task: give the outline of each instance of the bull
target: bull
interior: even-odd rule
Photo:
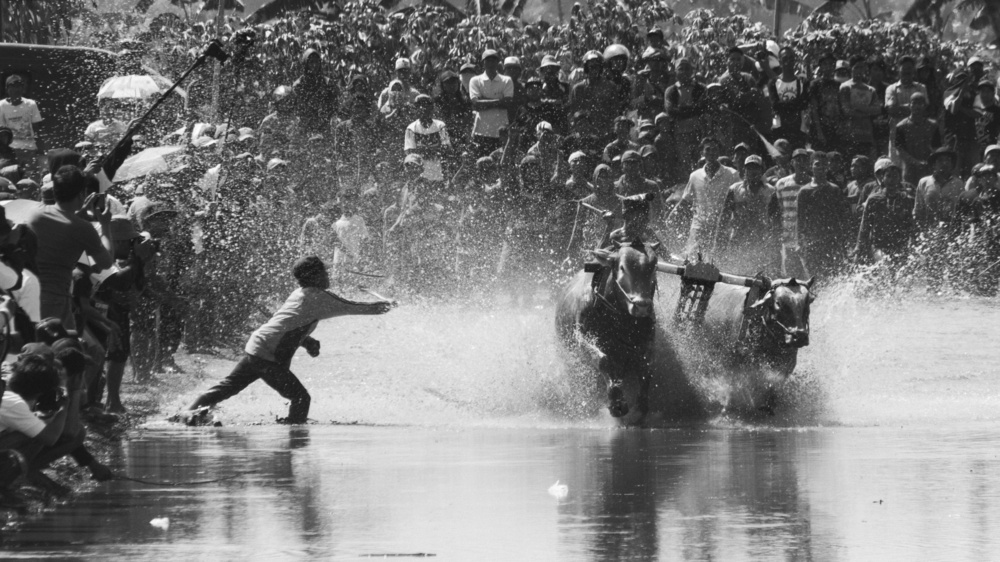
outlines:
[[[810,306],[816,296],[811,291],[815,278],[803,282],[793,278],[770,281],[765,279],[757,286],[750,287],[716,283],[698,330],[692,334],[718,360],[728,369],[762,373],[765,386],[764,398],[759,410],[771,414],[776,387],[795,371],[799,349],[808,345],[810,330],[809,324]]]
[[[638,384],[635,406],[640,421],[649,410],[648,399],[656,324],[653,302],[657,286],[657,244],[645,245],[638,241],[591,252],[600,268],[597,272],[581,271],[565,286],[558,299],[555,318],[557,333],[563,348],[595,368],[607,388],[608,408],[612,416],[622,419],[630,410],[624,387],[626,380]]]

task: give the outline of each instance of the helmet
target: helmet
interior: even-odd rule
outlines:
[[[596,61],[601,62],[604,60],[601,55],[601,54],[596,51],[591,50],[586,53],[583,58],[583,65],[585,66],[589,63]]]
[[[628,49],[623,45],[619,44],[612,44],[605,49],[603,56],[604,60],[606,61],[616,57],[623,56],[627,58],[625,59],[630,59],[630,53]]]
[[[874,173],[878,175],[888,169],[894,167],[898,169],[899,167],[898,165],[888,158],[881,158],[874,164]]]

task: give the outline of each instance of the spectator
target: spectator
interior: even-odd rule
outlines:
[[[508,122],[512,122],[516,119],[520,106],[525,102],[524,86],[521,81],[523,69],[519,57],[509,56],[504,59],[503,66],[503,74],[512,80],[514,91],[514,95],[508,107]]]
[[[915,195],[914,218],[920,226],[933,226],[940,222],[949,222],[953,217],[957,200],[964,187],[961,179],[953,175],[957,156],[955,152],[947,148],[940,148],[929,156],[928,162],[933,170],[932,174],[921,179],[917,186]]]
[[[655,182],[643,177],[642,160],[640,154],[633,150],[629,150],[621,155],[622,175],[615,183],[615,193],[620,196],[625,197],[645,193],[656,193],[658,186]]]
[[[981,150],[993,144],[997,143],[1000,136],[1000,107],[997,103],[994,83],[989,80],[981,80],[978,86],[978,102],[976,122],[977,137]]]
[[[874,168],[871,159],[866,156],[861,155],[855,157],[852,162],[851,169],[851,180],[848,184],[845,192],[846,198],[851,208],[852,214],[860,216],[864,203],[870,194],[876,190],[878,186],[874,173]]]
[[[409,58],[398,58],[395,63],[394,79],[379,95],[377,103],[378,108],[384,113],[388,113],[384,110],[387,104],[403,107],[409,106],[413,104],[420,93],[411,83],[411,70],[412,64]],[[394,103],[390,104],[390,95],[393,91],[397,91]],[[399,85],[398,90],[394,90],[393,86],[397,81]]]
[[[851,61],[851,79],[840,85],[839,96],[842,114],[848,119],[845,130],[844,143],[843,147],[852,155],[866,155],[870,157],[875,157],[875,142],[873,124],[873,118],[881,114],[882,108],[882,102],[874,88],[866,83],[868,74],[868,64],[864,57],[856,56]]]
[[[775,115],[771,138],[782,138],[787,140],[791,149],[804,147],[809,139],[803,129],[803,116],[809,108],[809,85],[806,80],[796,75],[798,60],[794,49],[786,46],[780,50],[779,57],[781,68],[781,75],[769,83],[768,90]]]
[[[969,176],[973,165],[979,162],[980,150],[976,127],[976,121],[978,114],[974,108],[975,86],[970,75],[960,71],[953,75],[948,89],[945,93],[944,110],[944,134],[943,145],[950,146],[955,153],[957,170],[960,175]],[[918,205],[920,198],[918,194]]]
[[[720,76],[718,82],[723,88],[723,100],[731,111],[740,117],[731,120],[733,132],[732,140],[733,144],[745,143],[749,146],[756,146],[760,142],[751,125],[756,125],[759,120],[761,95],[752,76],[748,73],[742,71],[746,58],[743,51],[738,47],[731,47],[728,52],[727,59],[727,72]]]
[[[842,116],[839,93],[841,84],[835,77],[835,67],[837,60],[831,53],[827,52],[820,57],[817,77],[810,85],[811,122],[812,126],[811,132],[814,147],[823,150],[835,150],[841,146],[841,137],[840,133]]]
[[[894,131],[893,146],[902,164],[904,182],[914,185],[931,172],[929,161],[930,156],[941,144],[940,130],[936,121],[927,118],[927,97],[921,92],[914,92],[911,97],[910,106],[910,115],[897,124]]]
[[[791,158],[792,150],[791,143],[785,139],[777,139],[773,145],[779,153],[774,157],[775,164],[765,172],[763,179],[769,184],[773,186],[781,179],[793,173],[791,165]]]
[[[38,239],[38,251],[36,260],[41,288],[41,316],[60,318],[69,329],[75,328],[69,291],[71,285],[73,268],[82,253],[86,253],[99,271],[112,266],[111,250],[112,244],[106,233],[111,216],[109,209],[99,210],[94,207],[94,195],[84,199],[86,179],[80,169],[74,166],[61,166],[53,175],[53,189],[56,203],[38,208],[30,213],[25,222]],[[82,215],[100,223],[103,234],[99,235],[92,225]]]
[[[320,53],[314,49],[310,48],[304,51],[300,58],[302,66],[302,75],[292,84],[295,112],[304,133],[329,133],[331,121],[337,114],[337,101],[340,95],[335,83],[324,76],[322,69],[323,62]]]
[[[961,224],[978,224],[985,218],[995,218],[1000,210],[1000,189],[998,189],[998,180],[997,169],[990,165],[981,164],[976,166],[974,173],[965,189],[960,195],[956,204],[955,221]]]
[[[615,139],[604,148],[603,153],[602,161],[607,164],[612,164],[616,157],[619,159],[624,152],[630,150],[636,150],[640,147],[630,139],[632,123],[627,117],[619,116],[614,120],[614,127]]]
[[[827,180],[828,156],[821,152],[815,152],[811,155],[812,167],[812,181],[800,189],[797,196],[799,245],[811,273],[829,278],[836,274],[842,261],[849,224],[849,206],[841,189]]]
[[[579,133],[581,137],[588,137],[594,140],[586,148],[600,150],[611,139],[614,119],[621,114],[620,95],[621,91],[616,84],[605,78],[605,60],[597,51],[590,51],[584,55],[583,64],[586,79],[572,87],[570,98],[569,107],[574,116],[572,125],[574,131]]]
[[[776,215],[773,201],[777,192],[763,180],[763,159],[755,154],[746,157],[744,164],[744,179],[729,188],[720,217],[719,236],[720,246],[718,252],[734,270],[749,273],[764,271],[773,271],[776,264],[777,249],[775,233]]]
[[[37,157],[44,154],[44,147],[34,128],[44,120],[34,100],[23,97],[26,92],[26,83],[23,76],[16,74],[12,74],[6,78],[6,88],[7,98],[0,100],[0,127],[10,128],[13,139],[10,145],[17,155],[19,163],[35,170]]]
[[[889,152],[891,158],[896,159],[896,150],[895,131],[899,123],[911,115],[910,107],[913,94],[920,93],[924,95],[924,100],[926,104],[927,88],[922,84],[915,81],[916,73],[916,59],[911,56],[904,56],[899,59],[898,65],[899,69],[899,80],[895,83],[888,86],[885,93],[885,111],[889,118],[890,131]]]
[[[434,105],[431,97],[423,94],[417,97],[414,105],[419,114],[419,118],[407,126],[404,137],[404,149],[407,154],[418,154],[422,157],[423,167],[423,177],[441,187],[444,181],[441,162],[443,157],[450,152],[451,146],[445,123],[434,118]]]
[[[862,214],[857,243],[854,253],[856,260],[862,263],[877,262],[887,258],[898,259],[905,256],[906,249],[915,232],[915,224],[910,210],[914,204],[913,197],[904,191],[901,181],[901,170],[889,158],[881,158],[875,165],[875,176],[878,186],[862,205]]]
[[[690,201],[693,205],[693,215],[686,250],[687,255],[692,260],[700,253],[714,254],[716,247],[717,227],[725,199],[731,186],[741,180],[735,169],[721,165],[719,159],[721,148],[719,141],[711,137],[706,137],[701,143],[704,166],[692,172],[681,200]],[[676,207],[667,220],[669,224],[676,216]]]
[[[673,145],[678,147],[676,167],[679,176],[670,179],[677,180],[690,172],[697,160],[696,154],[699,136],[703,130],[703,121],[701,117],[704,113],[704,109],[700,102],[706,90],[704,86],[694,80],[694,66],[688,58],[682,58],[677,61],[676,68],[677,81],[665,91],[665,111],[673,122]]]
[[[434,98],[436,115],[444,122],[449,125],[449,137],[454,147],[460,151],[465,150],[469,142],[474,116],[468,94],[462,92],[461,80],[458,74],[448,70],[442,73],[439,80],[440,86]]]
[[[488,49],[482,53],[482,60],[485,70],[483,74],[473,77],[469,84],[469,90],[472,107],[476,114],[473,130],[473,142],[476,148],[476,155],[485,156],[502,147],[499,131],[500,127],[508,125],[508,116],[507,109],[512,102],[514,91],[513,81],[497,71],[501,60],[496,50]]]
[[[811,181],[810,170],[810,153],[804,149],[795,149],[792,154],[793,174],[780,180],[775,187],[777,195],[777,203],[780,207],[780,212],[782,228],[781,243],[781,267],[782,275],[789,277],[808,278],[810,275],[800,251],[798,208],[798,192]]]

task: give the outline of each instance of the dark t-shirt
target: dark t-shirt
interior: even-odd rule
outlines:
[[[46,205],[32,211],[24,223],[36,234],[38,241],[38,248],[36,258],[40,285],[43,314],[47,303],[55,299],[63,300],[69,298],[72,282],[72,272],[81,255],[85,253],[91,256],[95,256],[106,251],[94,226],[72,213],[61,211],[56,205]]]

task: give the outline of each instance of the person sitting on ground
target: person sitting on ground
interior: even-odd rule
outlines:
[[[256,380],[261,379],[285,398],[291,401],[287,417],[278,419],[278,423],[303,424],[307,421],[311,399],[307,390],[289,368],[296,348],[302,347],[313,357],[319,356],[320,342],[310,336],[320,320],[347,315],[362,315],[385,314],[395,305],[389,301],[362,303],[349,301],[328,291],[330,280],[325,264],[315,255],[297,259],[292,268],[292,274],[301,287],[293,291],[281,308],[262,326],[251,335],[245,349],[245,355],[226,378],[201,395],[190,405],[186,422],[193,425],[203,421],[209,408],[237,394]]]

